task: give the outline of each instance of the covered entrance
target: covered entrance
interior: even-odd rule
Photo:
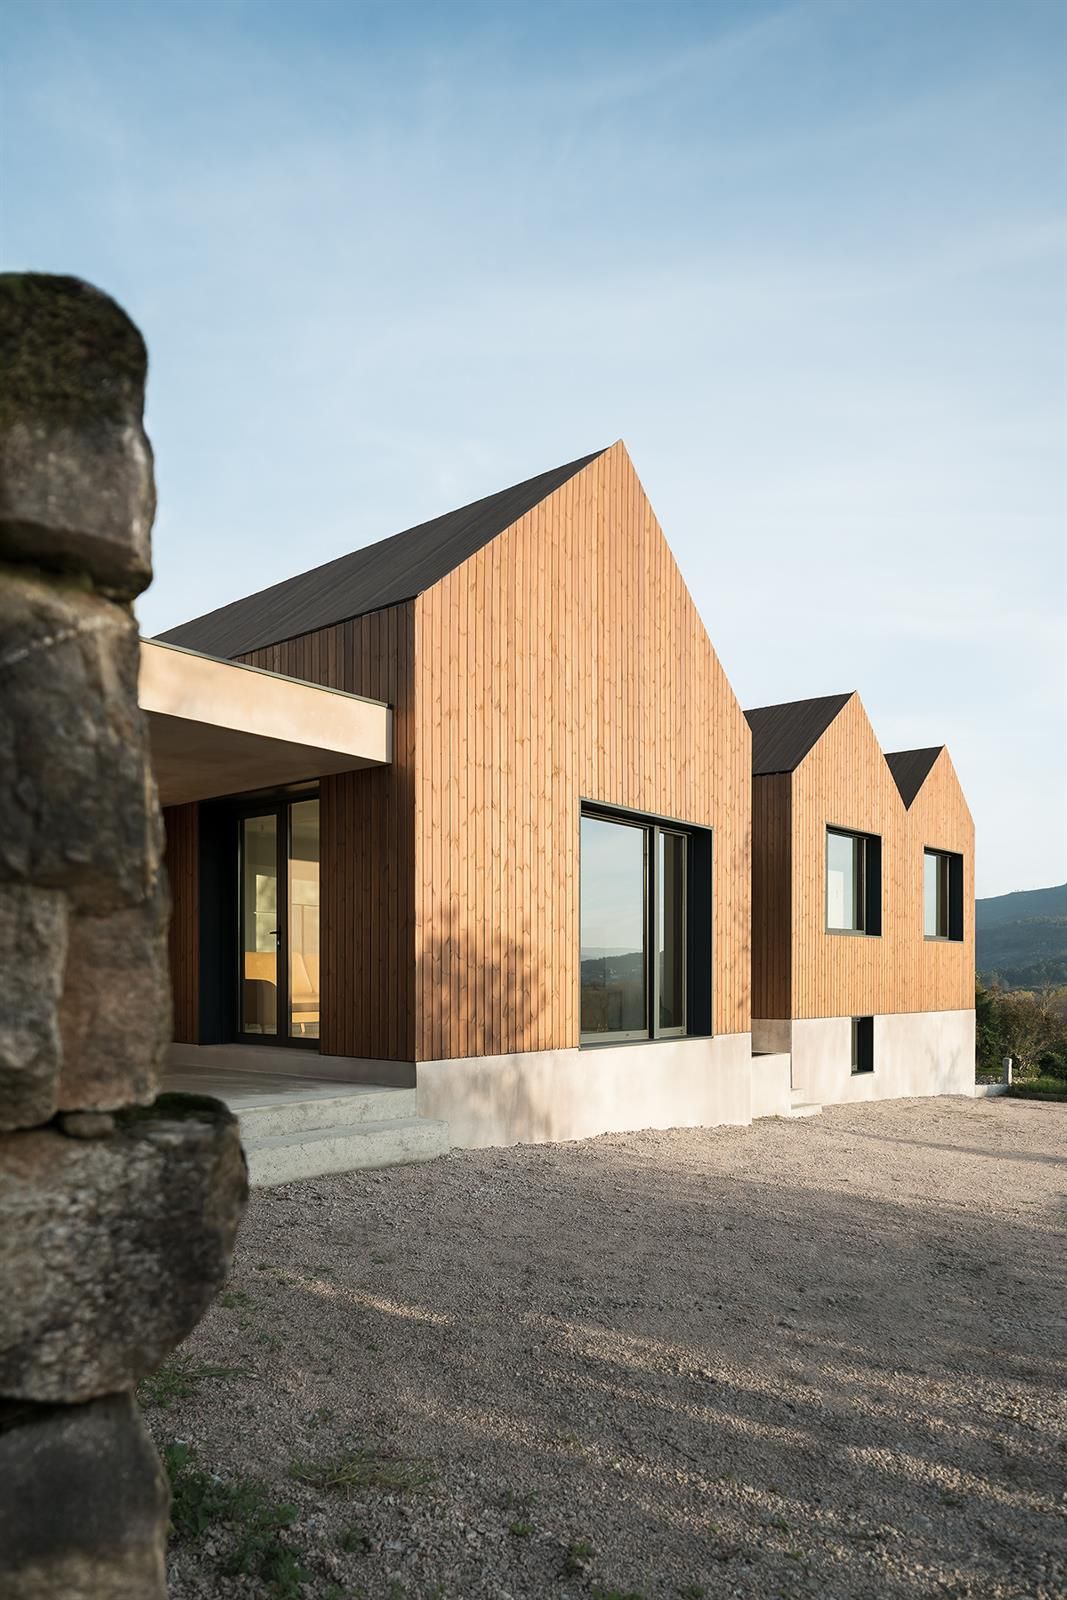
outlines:
[[[173,1068],[221,1073],[249,1071],[334,1079],[347,1058],[319,1055],[321,1038],[329,1042],[331,1006],[346,994],[343,981],[329,987],[328,926],[320,922],[322,877],[337,885],[350,869],[348,832],[321,826],[320,788],[388,766],[392,757],[392,709],[373,700],[153,641],[142,641],[139,700],[148,720],[156,778],[164,813],[172,901],[171,966],[174,1001]]]

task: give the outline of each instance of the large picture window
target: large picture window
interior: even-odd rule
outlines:
[[[881,840],[876,836],[828,827],[826,847],[826,927],[829,932],[846,933],[881,934]]]
[[[923,906],[924,910],[924,936],[928,939],[963,940],[963,858],[960,854],[927,848],[924,852]]]
[[[688,1010],[689,970],[693,955],[692,927],[695,921],[689,895],[694,839],[691,831],[599,812],[581,815],[580,893],[581,1038],[587,1043],[679,1036],[691,1031]],[[710,932],[710,875],[708,871],[707,918]],[[710,869],[710,841],[706,861]]]

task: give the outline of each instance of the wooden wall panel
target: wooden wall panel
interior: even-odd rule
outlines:
[[[394,710],[394,758],[391,766],[325,777],[320,781],[322,845],[321,888],[321,1048],[324,1053],[394,1060],[413,1060],[415,1047],[414,864],[414,787],[415,751],[413,603],[405,603],[238,657],[250,665],[390,703]]]
[[[792,853],[793,863],[792,1017],[804,1018],[970,1008],[974,1002],[973,824],[946,751],[939,756],[910,812],[906,809],[859,698],[854,696],[793,775]],[[825,835],[828,824],[882,836],[882,935],[878,937],[832,934],[825,931]],[[965,939],[961,942],[934,942],[923,939],[922,854],[924,843],[963,853],[965,860]]]
[[[792,971],[792,824],[791,775],[786,773],[753,778],[752,805],[752,1016],[763,1019],[787,1019],[790,1015]]]
[[[617,444],[415,602],[417,752],[415,772],[415,928],[418,1060],[575,1046],[579,1036],[579,805],[584,798],[714,827],[714,1027],[717,1034],[749,1030],[751,766],[750,732],[623,447]]]
[[[173,1004],[173,1039],[181,1043],[196,1043],[198,1038],[199,1012],[199,806],[195,803],[163,808],[165,835],[165,865],[170,885],[171,907],[168,942]]]
[[[908,999],[918,999],[918,1004],[900,1005],[900,1009],[944,1010],[973,1008],[975,988],[975,845],[974,824],[947,749],[943,748],[907,814],[908,854],[906,872],[908,958],[905,973]],[[957,852],[963,855],[963,898],[964,916],[962,941],[931,941],[923,938],[923,850],[927,847]]]

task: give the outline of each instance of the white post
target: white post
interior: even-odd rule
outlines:
[[[1006,1055],[1002,1061],[1002,1081],[1007,1086],[1011,1086],[1012,1082],[1012,1073],[1013,1059],[1010,1055]]]

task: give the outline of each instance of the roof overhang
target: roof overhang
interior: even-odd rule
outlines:
[[[162,805],[170,805],[296,784],[326,775],[389,764],[392,758],[392,712],[389,705],[158,642],[141,640],[138,700],[148,719],[154,767]]]

